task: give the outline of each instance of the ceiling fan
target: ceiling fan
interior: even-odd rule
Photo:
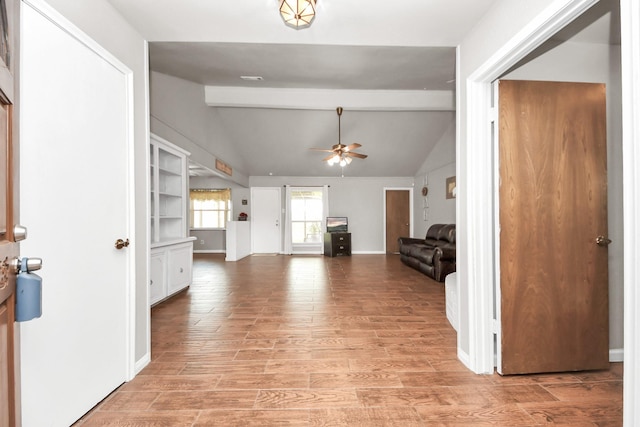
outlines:
[[[343,167],[351,163],[353,158],[359,158],[363,159],[367,158],[367,155],[354,152],[353,150],[361,147],[361,144],[355,143],[348,145],[341,144],[341,116],[343,111],[343,107],[337,107],[336,111],[337,111],[339,125],[338,134],[338,144],[333,145],[331,149],[326,149],[312,148],[310,150],[327,152],[332,153],[321,161],[327,161],[328,165],[338,164]]]

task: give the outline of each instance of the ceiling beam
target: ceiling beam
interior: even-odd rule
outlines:
[[[235,87],[205,86],[205,103],[212,107],[228,107],[290,109],[332,110],[339,106],[349,110],[364,111],[455,111],[455,91],[435,91],[423,90],[419,91],[403,90],[343,90],[309,89],[261,88]]]

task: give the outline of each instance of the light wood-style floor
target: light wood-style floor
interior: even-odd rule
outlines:
[[[480,425],[523,426],[547,425],[622,426],[622,364],[612,364],[608,371],[507,377],[471,374],[456,358],[456,334],[444,315],[444,286],[401,264],[397,255],[358,255],[335,258],[316,256],[254,256],[226,264],[223,255],[195,255],[193,285],[186,291],[152,309],[152,362],[132,381],[122,386],[82,419],[78,426],[475,426]]]

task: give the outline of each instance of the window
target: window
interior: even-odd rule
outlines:
[[[322,190],[299,190],[293,189],[291,193],[291,225],[292,243],[317,243],[322,241],[322,228],[323,202],[323,194]]]
[[[231,218],[231,189],[190,189],[190,224],[191,228],[225,228],[226,224]]]

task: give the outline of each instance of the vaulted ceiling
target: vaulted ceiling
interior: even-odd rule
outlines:
[[[208,88],[207,104],[218,111],[228,137],[244,160],[242,167],[245,175],[334,176],[338,173],[319,161],[324,154],[308,151],[310,147],[328,148],[337,143],[337,105],[345,108],[342,118],[342,139],[344,143],[359,142],[369,158],[355,161],[344,170],[350,176],[413,176],[445,132],[454,127],[455,71],[455,48],[496,0],[400,0],[395,2],[352,0],[318,0],[316,20],[309,29],[295,30],[285,26],[278,13],[278,0],[207,1],[197,0],[109,0],[149,42],[150,68],[154,71],[187,80]],[[578,33],[593,39],[612,32],[604,10],[594,10],[593,16],[565,33],[565,39]],[[261,76],[261,81],[243,81],[240,76]]]

